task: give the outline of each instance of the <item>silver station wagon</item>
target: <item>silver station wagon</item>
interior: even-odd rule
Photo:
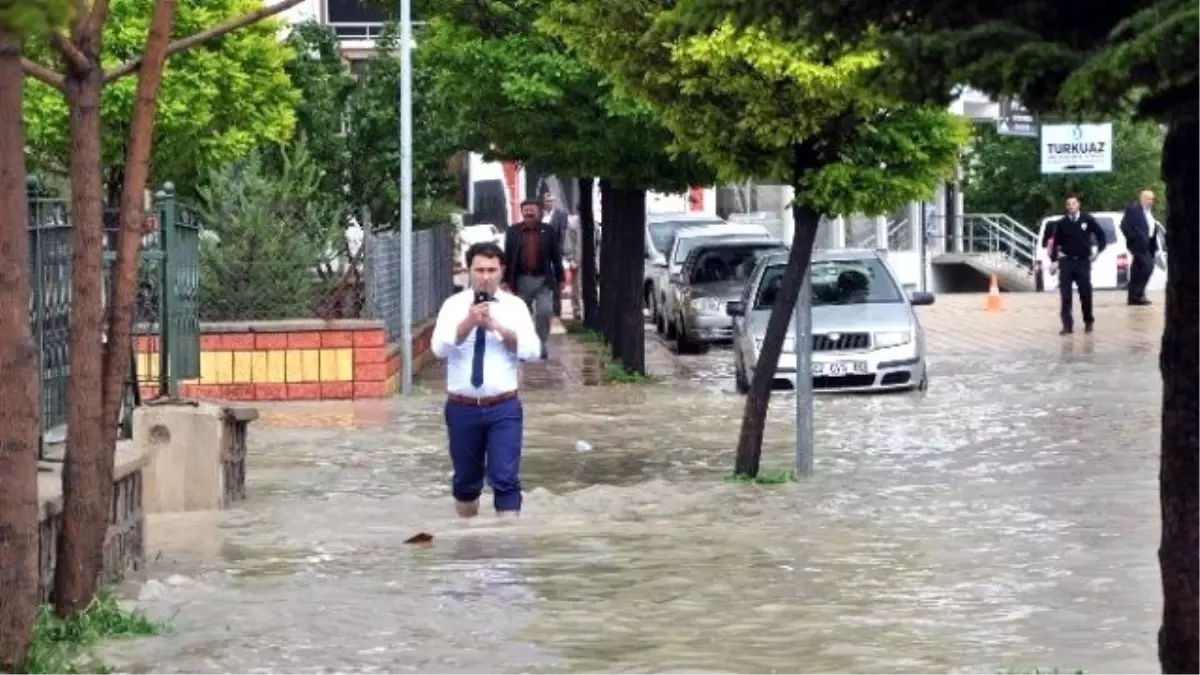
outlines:
[[[812,306],[812,372],[815,391],[868,391],[924,389],[928,383],[924,334],[913,306],[933,304],[934,295],[923,292],[906,294],[889,262],[875,250],[815,250],[811,266]],[[787,252],[777,252],[760,258],[739,300],[728,302],[726,308],[733,321],[733,348],[737,388],[742,394],[747,391],[757,363],[770,314],[787,266]],[[796,349],[793,323],[789,323],[789,331],[771,386],[779,388],[794,388],[796,383]]]

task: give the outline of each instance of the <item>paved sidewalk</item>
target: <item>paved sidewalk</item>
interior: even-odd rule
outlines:
[[[1089,351],[1106,352],[1148,353],[1157,351],[1164,325],[1164,293],[1149,293],[1153,305],[1141,307],[1127,306],[1124,292],[1096,292],[1094,301],[1095,333],[1085,336],[1077,296],[1074,303],[1076,335],[1060,337],[1059,296],[1057,292],[1002,294],[1003,312],[986,312],[987,294],[939,294],[934,305],[916,308],[926,332],[930,354],[1041,352],[1059,353],[1076,346]]]

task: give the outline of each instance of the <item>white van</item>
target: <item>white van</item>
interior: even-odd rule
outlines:
[[[1123,217],[1123,212],[1092,212],[1093,217],[1105,233],[1106,247],[1092,266],[1092,285],[1095,290],[1124,289],[1128,284],[1131,261],[1124,236],[1119,228]],[[1042,246],[1047,228],[1064,214],[1060,214],[1042,219],[1038,232],[1038,244],[1033,272],[1036,291],[1050,291],[1058,289],[1058,276],[1049,273],[1051,261],[1046,247]],[[1165,253],[1157,260],[1147,287],[1151,291],[1164,289],[1166,284]],[[1160,226],[1158,236],[1160,252],[1166,250]],[[1093,245],[1093,252],[1099,247]]]

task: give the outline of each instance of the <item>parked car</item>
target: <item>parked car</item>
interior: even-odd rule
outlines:
[[[663,263],[655,265],[654,293],[650,307],[651,321],[657,325],[661,325],[662,307],[665,301],[665,290],[672,275],[679,274],[683,264],[689,253],[698,245],[704,242],[732,238],[752,238],[765,242],[779,242],[777,238],[766,228],[757,224],[738,224],[722,222],[718,224],[698,224],[680,228],[673,233],[667,242]]]
[[[1124,236],[1120,229],[1124,214],[1120,212],[1093,212],[1092,215],[1105,233],[1106,248],[1092,265],[1092,284],[1094,289],[1122,289],[1127,286],[1132,262]],[[1063,216],[1057,215],[1043,219],[1040,226],[1033,270],[1035,289],[1039,291],[1052,291],[1058,289],[1058,275],[1049,273],[1051,261],[1047,249],[1041,246],[1047,229],[1051,223]],[[1162,229],[1159,225],[1156,230],[1160,252],[1147,285],[1147,290],[1163,290],[1166,284],[1166,256],[1165,237]]]
[[[740,298],[759,258],[769,254],[788,250],[782,244],[757,237],[733,237],[704,241],[691,250],[678,273],[670,276],[659,318],[658,331],[676,342],[677,353],[704,352],[712,343],[732,340],[732,319],[725,310],[726,302]]]
[[[925,389],[928,383],[925,338],[914,306],[934,304],[933,294],[915,291],[909,296],[903,291],[897,275],[884,256],[873,250],[838,249],[814,251],[811,267],[812,308],[812,376],[815,391],[865,391]],[[734,365],[737,390],[744,393],[748,390],[761,349],[766,327],[786,270],[788,254],[780,252],[761,257],[740,299],[727,303],[727,311],[734,319]],[[791,323],[772,383],[773,387],[796,388],[797,349]]]
[[[647,214],[645,233],[645,256],[643,290],[643,301],[646,308],[650,310],[651,319],[655,321],[658,314],[656,304],[668,279],[666,258],[669,244],[676,233],[681,229],[699,226],[724,224],[725,221],[717,217],[700,213],[672,213],[668,214]]]

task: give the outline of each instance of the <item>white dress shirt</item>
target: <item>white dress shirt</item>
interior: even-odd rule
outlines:
[[[499,325],[516,333],[517,347],[515,352],[506,347],[500,335],[494,331],[486,332],[486,346],[483,359],[483,384],[478,389],[471,385],[471,379],[476,331],[472,330],[461,344],[456,344],[457,330],[474,303],[475,292],[468,288],[452,296],[445,301],[438,315],[431,341],[431,349],[435,355],[447,361],[447,392],[470,397],[490,397],[516,391],[519,385],[518,360],[533,361],[541,358],[541,343],[527,306],[523,300],[503,290],[497,292],[489,310],[491,315]]]
[[[1151,239],[1155,238],[1156,234],[1156,221],[1150,209],[1143,209],[1148,229],[1148,234]]]

